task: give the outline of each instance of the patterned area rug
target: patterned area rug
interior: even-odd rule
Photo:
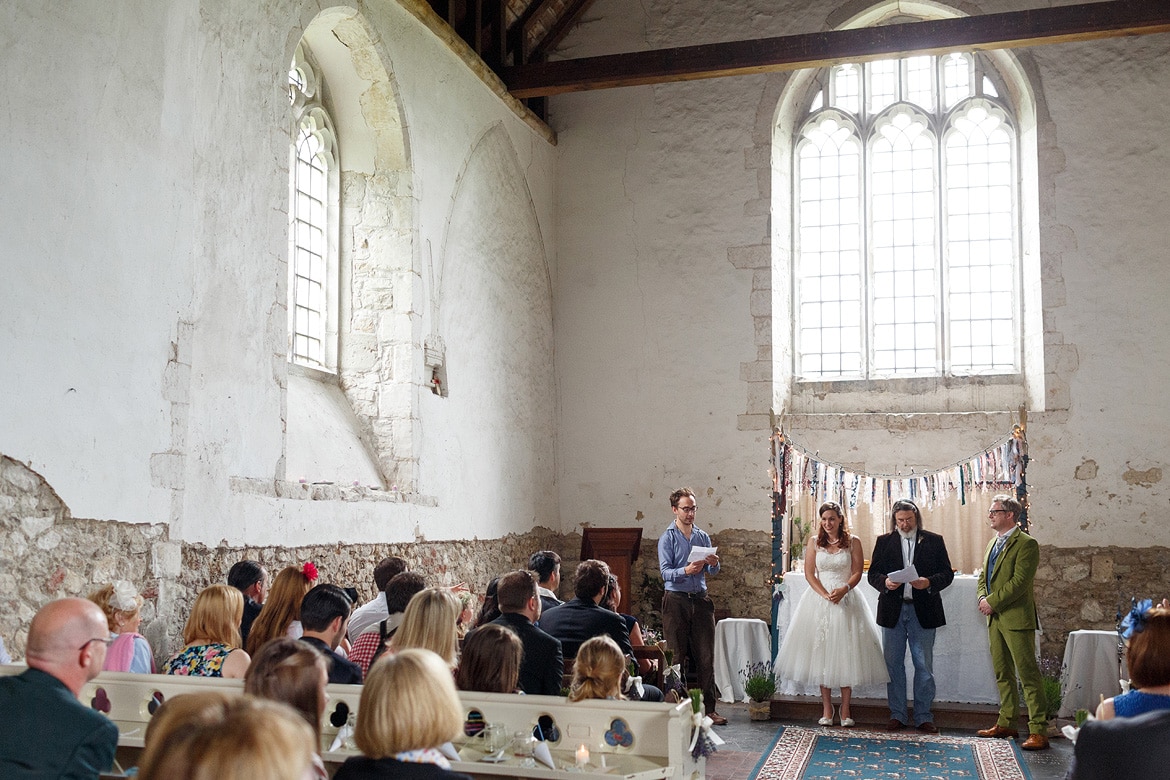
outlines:
[[[823,780],[845,778],[861,780],[891,780],[895,778],[921,778],[925,780],[968,778],[975,780],[1032,780],[1021,761],[1015,741],[972,737],[926,736],[914,732],[898,733],[878,732],[855,729],[810,728],[790,726],[780,728],[772,746],[764,755],[755,769],[752,780]]]

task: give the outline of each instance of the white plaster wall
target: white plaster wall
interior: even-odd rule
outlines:
[[[759,414],[759,400],[739,373],[740,364],[756,360],[751,270],[735,270],[727,260],[728,249],[766,242],[768,186],[748,159],[776,104],[765,99],[779,76],[755,76],[559,96],[551,102],[552,123],[560,134],[558,180],[557,371],[560,385],[559,462],[561,513],[567,527],[578,522],[644,526],[653,537],[667,524],[666,493],[681,483],[712,492],[699,521],[711,528],[769,529],[766,430],[738,430],[736,415]],[[1030,414],[1032,517],[1043,543],[1060,546],[1169,544],[1165,448],[1170,376],[1162,299],[1170,288],[1170,267],[1165,258],[1165,227],[1169,218],[1166,139],[1170,110],[1159,96],[1170,73],[1170,35],[1029,49],[1040,107],[1040,231],[1047,411]],[[650,1],[631,9],[619,0],[600,0],[565,43],[567,57],[831,29],[867,7],[865,3]],[[1000,438],[984,416],[938,415],[903,430],[831,415],[792,435],[827,459],[865,465],[875,472],[948,465]],[[1021,10],[1019,2],[962,3],[967,13]]]
[[[0,125],[14,142],[10,186],[1,188],[5,218],[2,249],[7,282],[0,286],[0,348],[8,368],[0,376],[0,451],[30,463],[52,483],[75,516],[172,523],[172,532],[188,541],[294,545],[339,540],[349,542],[458,538],[466,535],[467,509],[452,502],[477,488],[463,483],[459,452],[438,452],[427,460],[419,503],[274,499],[231,485],[277,478],[283,452],[282,395],[286,323],[276,277],[287,246],[288,62],[304,28],[324,6],[307,0],[244,4],[225,2],[44,3],[23,0],[0,7],[0,70],[7,78],[11,107]],[[426,245],[441,263],[460,169],[487,128],[497,127],[515,159],[511,172],[531,198],[522,219],[504,226],[519,231],[524,263],[544,264],[546,292],[542,317],[548,322],[554,239],[552,212],[554,148],[514,115],[436,36],[396,2],[356,5],[377,33],[404,106],[416,204],[414,248],[417,280],[431,279]],[[495,534],[526,530],[536,514],[557,526],[550,467],[517,505],[482,507]],[[511,344],[528,363],[550,362],[551,336]],[[415,281],[416,344],[432,329],[427,292]],[[551,461],[552,413],[537,416],[542,450],[516,457]],[[417,436],[443,435],[443,415],[420,403]],[[471,428],[456,433],[467,451],[490,451],[492,433]],[[473,202],[453,239],[484,231]],[[455,397],[438,402],[457,410],[475,400]],[[413,361],[416,382],[424,381],[420,348]],[[552,409],[550,389],[533,404]]]

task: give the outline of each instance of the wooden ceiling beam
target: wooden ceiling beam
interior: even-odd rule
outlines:
[[[540,97],[570,92],[809,68],[917,54],[939,54],[951,51],[1001,49],[1166,32],[1170,31],[1170,3],[1165,0],[1117,0],[1012,12],[822,32],[522,65],[503,69],[501,76],[511,93],[518,98]]]
[[[584,11],[595,0],[572,0],[562,11],[544,37],[534,45],[530,57],[535,60],[542,60],[545,54],[561,42]]]

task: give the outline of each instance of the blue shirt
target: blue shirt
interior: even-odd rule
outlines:
[[[707,533],[693,526],[689,540],[678,528],[676,523],[672,523],[659,539],[658,548],[661,575],[667,591],[697,593],[706,589],[705,573],[717,574],[721,566],[705,565],[697,574],[688,575],[684,572],[691,550],[694,546],[712,547],[711,539]]]

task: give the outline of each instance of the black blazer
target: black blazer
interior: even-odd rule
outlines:
[[[1165,777],[1170,763],[1170,710],[1162,710],[1137,716],[1087,722],[1080,731],[1075,746],[1074,758],[1065,780],[1113,780],[1117,778],[1148,778]]]
[[[913,562],[919,574],[931,580],[927,589],[912,589],[915,612],[921,627],[931,629],[945,625],[946,621],[940,592],[952,583],[954,575],[944,541],[940,535],[919,529],[916,539]],[[903,589],[889,590],[884,585],[888,574],[904,568],[901,537],[896,530],[879,537],[875,544],[868,573],[868,582],[879,592],[876,621],[882,627],[895,627],[903,605]]]
[[[500,617],[491,622],[509,628],[519,636],[523,646],[523,653],[519,678],[519,687],[525,694],[560,696],[563,671],[563,659],[561,642],[532,623],[523,615],[516,613],[502,613]]]
[[[473,780],[470,776],[465,774],[443,769],[435,764],[402,762],[392,758],[373,759],[363,756],[354,756],[347,759],[335,775],[333,780]]]
[[[593,601],[575,598],[542,614],[539,625],[542,630],[560,640],[564,657],[575,658],[581,644],[590,638],[601,635],[608,635],[615,640],[624,655],[632,656],[632,648],[624,620],[616,613],[597,605]]]
[[[337,653],[323,641],[315,637],[302,636],[299,641],[312,645],[324,654],[330,660],[328,678],[328,684],[350,684],[361,685],[363,681],[360,666]]]

